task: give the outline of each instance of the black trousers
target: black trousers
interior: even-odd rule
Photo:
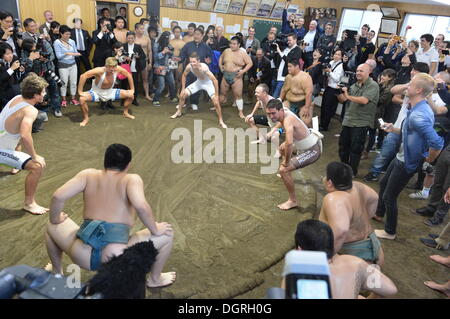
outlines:
[[[367,135],[368,127],[351,127],[343,126],[340,134],[339,141],[339,154],[341,162],[348,164],[352,167],[353,173],[355,177],[357,176],[358,168],[361,156],[364,149],[366,136]]]
[[[408,173],[404,167],[404,163],[395,158],[390,164],[385,174],[380,182],[379,198],[376,213],[377,217],[384,217],[386,214],[385,232],[394,236],[396,233],[398,214],[397,198],[408,182],[415,173]]]
[[[309,52],[307,52],[303,54],[303,58],[304,62],[303,70],[304,70],[308,67],[313,64],[313,51]]]
[[[323,130],[328,130],[329,125],[331,118],[335,115],[337,107],[339,103],[337,98],[337,94],[339,94],[339,89],[335,89],[328,86],[327,87],[324,92],[321,105],[321,110],[320,125]]]

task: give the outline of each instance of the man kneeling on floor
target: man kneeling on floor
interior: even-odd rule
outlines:
[[[173,241],[173,231],[171,225],[165,222],[156,223],[150,206],[145,198],[142,178],[136,174],[128,174],[131,158],[131,151],[127,146],[119,144],[111,144],[106,151],[104,161],[104,170],[88,169],[82,171],[56,191],[53,195],[50,210],[50,221],[47,226],[46,235],[47,250],[51,260],[51,265],[54,272],[62,274],[62,252],[68,254],[74,263],[87,270],[97,270],[101,263],[107,262],[111,257],[121,255],[125,249],[139,242],[151,240],[159,252],[156,260],[151,269],[151,274],[147,281],[147,287],[162,287],[172,284],[177,276],[175,272],[162,273],[163,268],[170,254]],[[65,202],[83,191],[84,200],[83,223],[80,227],[62,211]],[[138,232],[130,237],[129,233],[135,222],[136,211],[142,222],[147,228]]]
[[[378,202],[378,194],[371,188],[359,182],[353,181],[353,172],[351,167],[347,164],[339,162],[332,162],[327,166],[324,184],[327,194],[323,199],[319,220],[325,222],[332,228],[334,236],[334,253],[352,255],[358,257],[369,263],[376,263],[382,267],[384,259],[383,251],[379,240],[376,236],[370,223],[370,221],[375,215]]]
[[[397,289],[392,280],[382,273],[377,265],[370,265],[360,258],[349,255],[339,255],[334,253],[334,237],[332,229],[326,224],[317,220],[310,219],[299,223],[295,235],[295,244],[297,250],[324,251],[327,255],[330,271],[330,277],[331,291],[333,299],[359,299],[364,297],[359,296],[360,290],[367,290],[372,293],[367,298],[386,297],[392,296],[397,293]],[[285,287],[284,278],[280,286]]]

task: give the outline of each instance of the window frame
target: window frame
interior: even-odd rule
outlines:
[[[445,17],[450,19],[450,15],[444,15],[426,14],[410,12],[404,12],[404,13],[399,33],[400,36],[405,36],[407,24],[406,25],[407,20],[408,19],[406,19],[408,15],[425,16],[430,17],[434,17],[434,20],[431,29],[432,30],[434,29],[437,21],[438,16],[439,17]],[[428,32],[432,34],[432,31]]]
[[[363,18],[364,16],[364,12],[366,11],[373,12],[373,10],[367,10],[358,8],[344,7],[341,10],[341,17],[339,23],[339,25],[336,36],[338,42],[339,40],[340,42],[342,33],[345,30],[341,30],[342,22],[344,17],[344,13],[346,9],[362,11],[363,13]],[[378,11],[381,13],[380,20],[380,24],[377,30],[376,29],[376,34],[374,38],[376,42],[376,40],[380,33],[381,23],[382,18],[383,20],[383,15],[381,11]],[[361,19],[360,25],[357,31],[359,35],[361,31],[361,27],[366,23],[362,23],[362,21]],[[371,30],[375,30],[373,29],[371,28]],[[375,45],[377,44],[375,43],[374,43]]]

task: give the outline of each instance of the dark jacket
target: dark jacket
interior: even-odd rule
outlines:
[[[92,40],[91,36],[90,36],[88,31],[82,29],[82,38],[84,42],[85,51],[78,51],[84,55],[89,56],[92,46],[93,43]],[[79,44],[77,42],[76,29],[72,29],[71,32],[71,39],[74,40],[77,45]]]
[[[218,49],[222,54],[225,49],[229,48],[229,41],[226,37],[222,36],[219,40],[218,38]]]
[[[12,98],[20,93],[20,89],[19,84],[25,76],[25,72],[21,73],[17,68],[11,76],[7,71],[10,68],[4,63],[0,63],[0,109]],[[14,55],[11,65],[16,61],[20,59]]]
[[[332,35],[329,35],[324,34],[320,35],[316,46],[315,49],[318,49],[324,51],[322,52],[327,52],[327,55],[331,55],[331,53],[333,50],[336,43],[336,36]],[[331,42],[331,46],[330,44]]]
[[[270,85],[272,75],[271,71],[271,67],[270,60],[263,56],[263,57],[260,62],[255,56],[251,56],[251,57],[253,64],[252,68],[249,70],[248,74],[249,78],[254,78],[256,81],[257,77],[257,73],[260,72],[262,73],[260,77],[260,83],[264,83],[268,85]]]
[[[138,72],[144,70],[146,67],[146,60],[147,58],[141,46],[141,45],[134,43],[133,53],[138,55],[139,58],[136,59],[136,69]],[[123,46],[124,50],[123,52],[128,54],[131,55],[129,51],[128,53],[128,43],[125,43]]]
[[[297,46],[289,52],[287,56],[283,56],[282,58],[285,62],[282,75],[285,76],[288,74],[288,62],[293,59],[299,61],[302,57],[302,53],[301,49]]]
[[[21,49],[18,43],[18,41],[17,37],[13,34],[12,36],[14,44],[16,49],[16,53],[19,58],[21,57]],[[5,33],[3,29],[0,28],[0,38],[1,40],[4,34]]]
[[[92,35],[93,43],[96,45],[94,53],[93,62],[95,67],[100,66],[104,66],[106,58],[112,56],[113,52],[112,46],[117,40],[113,33],[108,33],[104,34],[104,36],[99,40],[98,35],[102,30],[95,30]],[[114,36],[111,38],[110,34]]]

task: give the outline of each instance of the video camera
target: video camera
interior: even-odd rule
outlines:
[[[345,55],[346,54],[353,49],[356,45],[356,35],[359,33],[356,31],[347,29],[347,30],[344,31],[347,35],[346,39],[343,42],[343,50],[345,51]]]
[[[338,84],[340,94],[342,94],[343,93],[342,88],[344,87],[351,88],[349,87],[355,83],[356,83],[356,73],[354,72],[348,71],[344,71],[344,75],[342,77],[341,75],[340,81]]]
[[[270,44],[271,49],[277,50],[277,48],[276,44],[278,44],[278,46],[282,52],[288,45],[287,42],[288,41],[287,39],[288,35],[286,34],[279,34],[275,37],[277,38]]]
[[[292,250],[286,254],[283,275],[285,278],[285,283],[286,289],[276,288],[270,288],[267,293],[267,298],[272,299],[332,299],[330,280],[330,271],[328,261],[325,252]]]

